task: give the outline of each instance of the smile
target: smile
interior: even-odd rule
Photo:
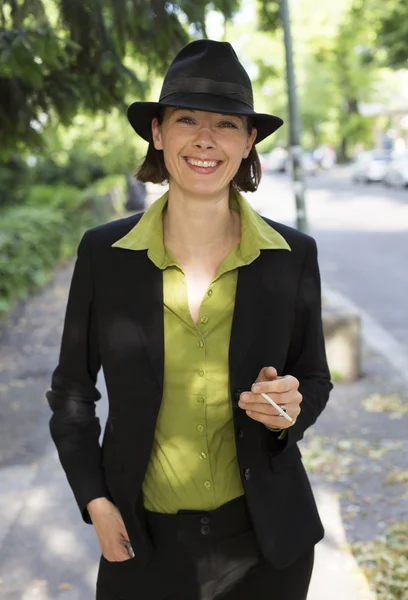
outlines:
[[[193,158],[185,157],[184,159],[188,166],[193,170],[200,173],[209,174],[215,171],[222,163],[222,161],[212,160],[202,160]]]

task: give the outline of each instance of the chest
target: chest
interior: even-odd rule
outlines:
[[[193,322],[197,324],[199,319],[200,309],[203,298],[209,289],[210,285],[214,278],[217,270],[215,269],[202,270],[198,271],[195,269],[184,269],[185,277],[185,282],[188,306],[190,311]]]
[[[218,255],[204,261],[194,263],[184,260],[180,255],[177,260],[183,269],[185,282],[188,306],[194,323],[198,325],[201,304],[206,293],[211,292],[209,289],[223,261],[232,250],[233,246],[231,246]]]

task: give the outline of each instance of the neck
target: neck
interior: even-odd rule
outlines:
[[[165,245],[175,254],[181,254],[190,260],[206,258],[210,257],[231,244],[240,237],[240,219],[239,214],[229,208],[229,188],[212,197],[202,197],[187,194],[181,190],[170,186],[167,206],[163,216],[163,232]]]

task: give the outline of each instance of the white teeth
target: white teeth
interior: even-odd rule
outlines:
[[[187,159],[188,163],[195,166],[207,168],[213,167],[217,166],[218,162],[219,161],[202,161],[195,159]]]

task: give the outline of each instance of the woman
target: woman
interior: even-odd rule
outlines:
[[[208,600],[212,599],[305,600],[313,566],[314,546],[324,534],[297,444],[324,408],[331,388],[322,334],[319,273],[314,239],[256,214],[238,191],[255,191],[261,176],[255,145],[282,125],[281,118],[254,112],[251,82],[229,43],[200,40],[183,47],[167,70],[159,103],[132,103],[127,114],[135,131],[150,143],[147,155],[137,177],[142,181],[169,182],[169,191],[144,213],[87,231],[81,241],[70,291],[59,362],[47,395],[53,414],[49,427],[84,520],[94,525],[102,549],[97,584],[97,600]],[[100,424],[95,416],[96,378],[102,365],[109,397],[109,412],[102,448],[99,444]]]

